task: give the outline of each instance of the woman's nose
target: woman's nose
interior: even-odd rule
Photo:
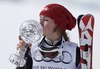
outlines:
[[[41,19],[40,23],[43,27],[44,24],[44,21],[42,20]]]

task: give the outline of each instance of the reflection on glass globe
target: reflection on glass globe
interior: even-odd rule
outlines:
[[[35,20],[28,20],[26,21],[21,25],[19,30],[21,38],[27,43],[31,43],[34,42],[34,43],[39,41],[41,38],[43,34],[43,30],[41,25],[40,24],[40,23]]]

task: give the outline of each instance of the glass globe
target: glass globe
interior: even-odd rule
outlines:
[[[23,23],[21,25],[19,29],[19,33],[21,37],[26,43],[26,44],[37,43],[41,40],[43,34],[43,30],[41,25],[40,24],[40,23],[35,20],[28,20]],[[11,62],[16,65],[20,67],[23,67],[26,63],[26,59],[25,61],[24,56],[28,46],[23,46],[23,47],[18,49],[16,53],[17,54],[11,54],[9,58],[10,62]]]
[[[30,43],[34,42],[34,43],[38,42],[41,38],[43,34],[43,30],[41,25],[40,24],[40,23],[35,20],[28,20],[23,23],[22,24],[20,27],[19,32],[21,37],[26,43]]]

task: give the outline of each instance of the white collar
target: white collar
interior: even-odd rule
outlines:
[[[46,38],[45,37],[45,41],[49,44],[52,45],[52,46],[57,44],[61,39],[61,38],[53,42],[50,40]]]

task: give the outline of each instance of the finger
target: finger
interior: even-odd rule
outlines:
[[[21,46],[25,46],[27,44],[22,40],[20,40],[19,43]]]
[[[26,43],[22,40],[19,40],[19,43],[23,43],[21,44]]]
[[[19,37],[19,40],[22,40],[21,36],[19,35],[18,39]]]
[[[22,44],[17,44],[17,47],[20,48],[22,47]]]

